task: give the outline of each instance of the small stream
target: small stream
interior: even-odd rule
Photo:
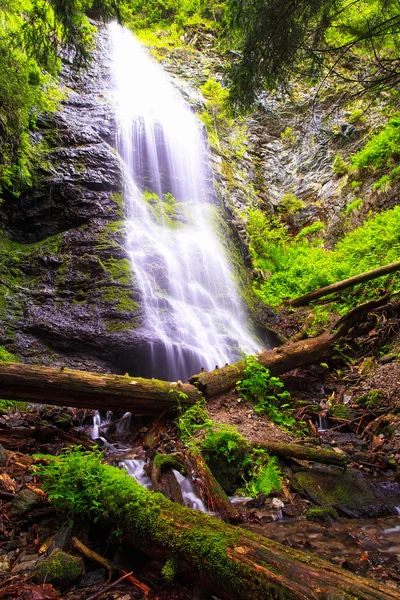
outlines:
[[[371,569],[379,572],[383,569],[389,572],[391,578],[400,580],[400,507],[397,507],[398,516],[375,519],[342,519],[329,524],[310,521],[303,517],[289,518],[282,517],[282,511],[278,511],[275,520],[267,523],[261,522],[245,522],[241,527],[296,549],[313,552],[320,557],[340,565],[362,575],[371,575]],[[98,439],[107,450],[117,453],[126,454],[129,448],[120,443],[112,444],[101,435],[102,430],[105,434],[110,426],[114,427],[117,434],[126,433],[129,428],[131,413],[125,413],[122,418],[113,423],[110,410],[103,420],[99,412],[95,411],[91,435],[92,439]],[[211,514],[199,496],[190,477],[185,477],[177,471],[172,470],[180,486],[185,505],[189,508]],[[141,485],[147,489],[152,490],[151,479],[146,472],[147,460],[136,458],[120,460],[118,465],[127,471]],[[231,501],[237,505],[243,514],[245,521],[249,517],[251,521],[251,510],[246,508],[246,503],[250,498],[232,497]]]

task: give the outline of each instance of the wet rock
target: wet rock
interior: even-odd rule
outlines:
[[[106,581],[107,577],[107,571],[104,569],[96,569],[98,570],[91,571],[83,575],[77,586],[78,589],[94,587],[98,587],[102,585]]]
[[[400,489],[397,483],[385,482],[377,482],[366,477],[357,476],[356,472],[348,469],[346,473],[339,475],[308,470],[299,471],[293,475],[291,482],[295,490],[303,494],[319,506],[336,508],[340,515],[350,518],[359,518],[363,517],[372,518],[380,516],[387,516],[395,512],[395,507],[400,504]]]
[[[12,572],[14,574],[20,574],[30,572],[39,562],[43,560],[43,558],[36,554],[27,555],[29,554],[23,554],[20,558],[16,565],[13,567]]]
[[[62,527],[54,536],[54,540],[49,550],[50,553],[57,548],[65,552],[66,552],[70,549],[72,540],[72,530],[68,527]]]
[[[5,448],[0,444],[0,467],[4,467],[6,464],[8,456],[8,454]]]
[[[40,497],[34,492],[27,488],[23,488],[15,497],[9,505],[8,508],[8,516],[13,519],[16,519],[20,517],[23,517],[26,513],[40,505],[42,501]]]
[[[50,583],[57,587],[66,587],[76,582],[82,574],[84,567],[83,561],[81,557],[77,557],[66,553],[56,548],[52,554],[41,562],[34,570],[34,578],[37,583]]]

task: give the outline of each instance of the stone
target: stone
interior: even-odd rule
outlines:
[[[56,549],[36,567],[34,571],[34,578],[37,583],[50,583],[56,587],[64,588],[75,583],[81,575],[84,569],[84,564],[82,558],[68,554],[58,549]]]
[[[5,553],[4,555],[0,555],[0,576],[5,575],[8,573],[11,567],[9,558]]]
[[[23,517],[26,513],[40,505],[42,501],[40,497],[34,492],[27,488],[23,488],[15,497],[9,505],[8,510],[8,516],[13,519]]]
[[[50,548],[50,552],[56,548],[66,552],[70,549],[72,540],[72,530],[68,527],[62,527],[54,536],[54,540]]]
[[[291,483],[294,489],[304,495],[318,506],[335,508],[341,516],[349,518],[375,518],[381,516],[387,516],[394,513],[394,508],[400,505],[400,489],[398,484],[394,482],[377,482],[373,479],[366,477],[358,476],[357,471],[348,468],[344,474],[325,473],[320,471],[308,470],[299,471],[292,476]]]
[[[284,502],[283,502],[277,498],[273,498],[271,502],[271,508],[276,510],[280,510],[284,508]]]
[[[8,454],[5,448],[0,444],[0,467],[4,467],[6,464],[8,458]]]
[[[91,571],[83,575],[80,581],[77,586],[80,589],[85,588],[98,587],[106,581],[107,577],[107,571],[104,569],[96,569],[98,570]]]

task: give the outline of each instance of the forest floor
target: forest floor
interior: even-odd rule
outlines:
[[[400,441],[400,363],[396,346],[392,345],[389,353],[359,356],[333,366],[318,365],[294,371],[281,377],[296,409],[296,421],[304,421],[308,435],[285,431],[258,412],[234,390],[209,402],[209,417],[216,422],[234,426],[253,445],[265,442],[296,443],[306,448],[331,449],[347,455],[350,461],[347,469],[288,457],[279,460],[284,482],[283,490],[236,505],[242,516],[241,526],[295,548],[312,552],[358,574],[378,579],[391,589],[400,590],[400,513]],[[114,532],[106,532],[97,524],[86,522],[74,523],[56,513],[40,488],[40,481],[32,475],[33,454],[58,454],[64,446],[79,444],[87,448],[95,446],[89,435],[94,417],[91,411],[42,407],[37,409],[0,410],[0,600],[56,600],[127,600],[147,596],[156,600],[197,600],[210,598],[187,581],[166,582],[161,574],[162,564],[137,551]],[[37,568],[55,550],[74,557],[76,574],[64,573],[50,582],[37,576]],[[143,443],[153,426],[150,420],[136,419],[121,441],[126,449],[123,457],[144,457]],[[142,585],[142,590],[130,581],[122,581],[112,588],[107,569],[71,547],[74,536],[92,550],[112,561],[115,569],[111,582],[117,580],[122,570],[132,573]],[[157,440],[157,451],[180,449],[173,420],[168,422]],[[328,509],[316,520],[306,517],[309,507]],[[110,430],[103,434],[111,444],[117,441],[118,435]],[[123,456],[105,452],[108,461],[117,464]],[[326,429],[317,431],[321,423],[326,425]],[[339,517],[330,516],[333,507]],[[338,413],[334,406],[345,407]]]

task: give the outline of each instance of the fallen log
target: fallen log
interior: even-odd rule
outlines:
[[[94,486],[103,524],[113,527],[117,524],[124,534],[137,548],[161,560],[170,559],[169,567],[195,580],[202,587],[223,600],[355,600],[395,600],[399,595],[379,582],[365,579],[306,552],[299,551],[225,523],[198,511],[193,511],[174,503],[157,493],[148,491],[121,470],[100,463],[94,466],[90,476],[97,476]],[[58,466],[61,478],[68,477],[71,494],[83,493],[79,482],[82,474],[79,468],[68,465],[67,460],[59,457],[50,457]],[[59,480],[49,473],[48,487],[58,489]],[[57,504],[60,508],[63,498],[57,498]],[[70,507],[67,498],[65,508]]]
[[[257,355],[258,363],[269,369],[272,375],[279,375],[300,367],[305,367],[322,361],[329,356],[334,343],[348,332],[353,323],[359,319],[361,315],[369,312],[386,303],[387,296],[376,301],[372,301],[359,306],[349,312],[329,327],[327,331],[316,337],[289,343],[269,351],[263,351]],[[247,365],[246,359],[236,363],[208,372],[204,372],[190,377],[189,382],[197,387],[206,398],[211,398],[234,388],[238,380],[240,380]]]
[[[189,384],[171,383],[153,379],[149,380],[135,377],[94,373],[58,368],[11,363],[0,364],[0,397],[11,400],[20,400],[44,403],[60,406],[68,406],[101,410],[127,411],[142,415],[157,415],[168,409],[176,409],[178,402],[182,405],[192,405],[199,399],[199,393],[196,388]]]
[[[243,519],[224,491],[210,470],[201,454],[192,452],[187,454],[185,464],[187,472],[192,478],[195,487],[203,501],[209,510],[225,521],[230,522],[238,522]]]
[[[314,300],[345,289],[374,279],[400,270],[400,260],[387,265],[374,269],[335,283],[318,289],[295,299],[287,301],[287,304],[294,307],[298,307],[308,304]]]
[[[257,443],[255,447],[264,449],[270,454],[282,458],[295,458],[299,460],[304,460],[316,462],[324,464],[330,464],[345,467],[351,461],[345,453],[339,453],[334,451],[320,448],[315,448],[305,447],[299,444],[269,442]]]

